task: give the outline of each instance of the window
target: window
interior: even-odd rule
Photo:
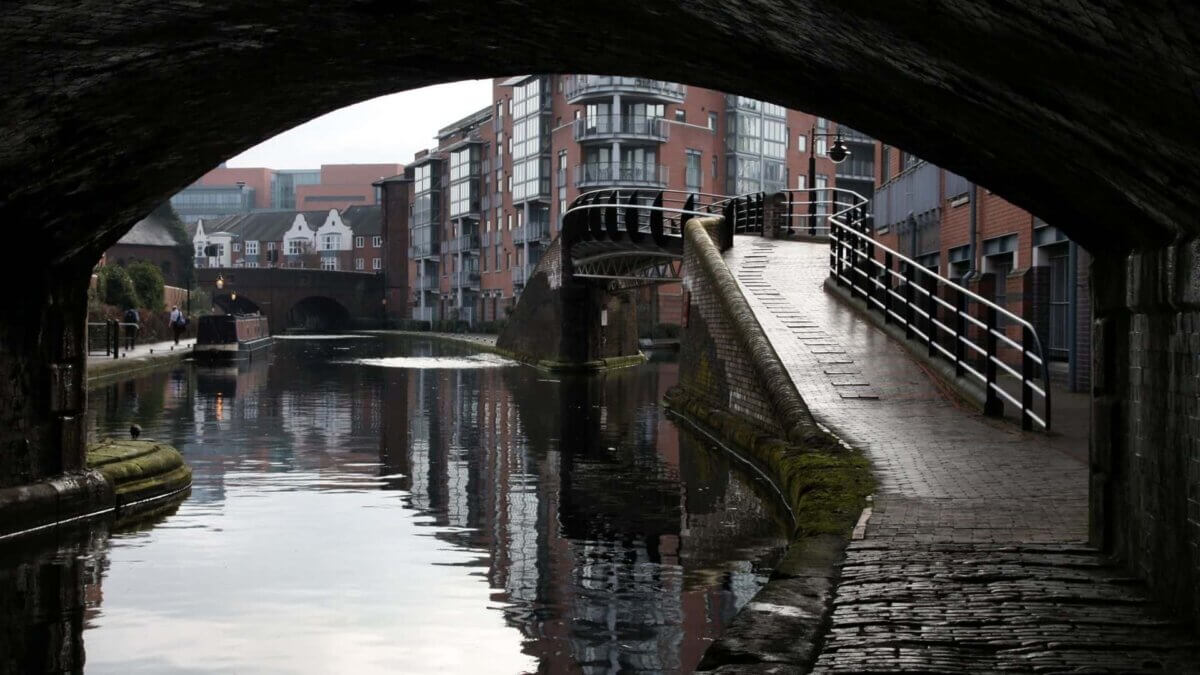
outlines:
[[[797,190],[804,190],[806,182],[806,176],[802,174],[797,176]]]
[[[355,258],[354,266],[356,270],[364,270],[364,258]]]
[[[340,234],[332,233],[334,234],[328,234],[322,235],[320,250],[325,251],[332,251],[340,249]]]
[[[201,257],[205,257],[204,250],[205,244],[201,243],[197,243],[195,251],[195,257],[199,258]]]
[[[239,242],[235,242],[232,244],[232,248],[233,252],[240,252],[241,247]]]
[[[268,242],[267,243],[267,249],[268,251],[272,251],[276,250],[276,242],[272,241]]]
[[[245,244],[245,254],[250,256],[259,255],[259,241],[246,241]]]
[[[718,178],[719,167],[718,164],[718,156],[714,153],[712,157],[711,165],[711,169],[712,177],[714,180]]]
[[[355,248],[364,248],[364,236],[356,236],[354,242]]]
[[[797,148],[798,152],[803,153],[807,153],[807,136],[803,134],[797,135]]]
[[[324,257],[321,261],[321,270],[337,270],[337,257]]]
[[[381,270],[381,259],[377,257],[372,259],[372,270]]]
[[[686,111],[681,108],[677,108],[674,112],[674,118],[676,122],[682,123],[686,122]]]
[[[308,247],[308,242],[304,239],[295,238],[287,241],[287,255],[302,255]]]
[[[711,130],[716,131],[718,122],[718,112],[708,112],[708,128]]]
[[[372,247],[376,248],[380,248],[382,245],[382,235],[376,235],[372,237]]]
[[[502,159],[504,150],[504,132],[497,132],[496,149],[496,155],[497,159]],[[497,177],[499,180],[500,174],[500,169],[498,169]]]
[[[513,218],[511,213],[507,215],[507,230],[511,231],[513,228]]]
[[[250,268],[258,268],[258,265],[259,266],[257,262],[247,262],[246,264],[245,262],[245,267]]]
[[[685,177],[686,190],[689,192],[701,192],[702,188],[702,152],[699,150],[687,149],[685,153],[686,166]]]
[[[827,156],[827,139],[823,137],[819,137],[815,139],[815,151],[816,155],[821,156]]]

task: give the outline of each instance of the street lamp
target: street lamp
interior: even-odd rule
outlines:
[[[222,275],[218,275],[216,280],[215,285],[218,290],[223,289],[225,283]]]
[[[808,172],[810,184],[810,188],[815,188],[816,180],[816,159],[815,152],[816,138],[822,138],[835,137],[834,143],[827,153],[832,163],[839,164],[849,157],[851,152],[844,143],[841,131],[834,133],[817,133],[815,125],[810,128],[810,138],[808,150]],[[817,202],[817,196],[814,192],[809,201],[809,234],[815,236],[816,232]]]

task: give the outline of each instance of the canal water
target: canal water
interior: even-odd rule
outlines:
[[[771,489],[719,450],[678,429],[659,406],[663,394],[676,380],[677,364],[660,361],[599,376],[559,376],[427,340],[359,335],[279,340],[265,359],[227,369],[184,366],[90,391],[94,436],[124,436],[135,421],[147,436],[177,446],[195,471],[191,496],[176,508],[138,523],[98,523],[34,540],[0,543],[0,672],[27,672],[86,663],[87,673],[281,672],[542,673],[689,672],[711,642],[765,581],[785,544],[786,520]]]

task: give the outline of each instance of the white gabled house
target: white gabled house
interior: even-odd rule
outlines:
[[[206,232],[204,222],[202,218],[196,222],[196,229],[192,239],[197,267],[230,267],[232,263],[233,243],[235,235],[226,231],[218,230],[211,232]],[[217,246],[217,255],[213,256],[206,255],[205,249],[209,246]]]
[[[302,256],[316,249],[316,233],[309,225],[303,213],[297,213],[290,228],[283,235],[284,256],[289,266],[303,266]]]
[[[345,223],[337,210],[330,209],[323,223],[316,230],[316,245],[321,257],[321,268],[329,270],[347,269],[350,255],[353,245],[354,234],[350,227]]]

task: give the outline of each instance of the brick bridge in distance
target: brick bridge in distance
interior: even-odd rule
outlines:
[[[267,317],[272,332],[277,333],[290,328],[321,330],[374,327],[381,323],[384,287],[382,274],[295,268],[201,268],[196,270],[197,288],[210,294],[214,306],[226,312],[260,312]],[[222,288],[216,287],[220,277]]]

